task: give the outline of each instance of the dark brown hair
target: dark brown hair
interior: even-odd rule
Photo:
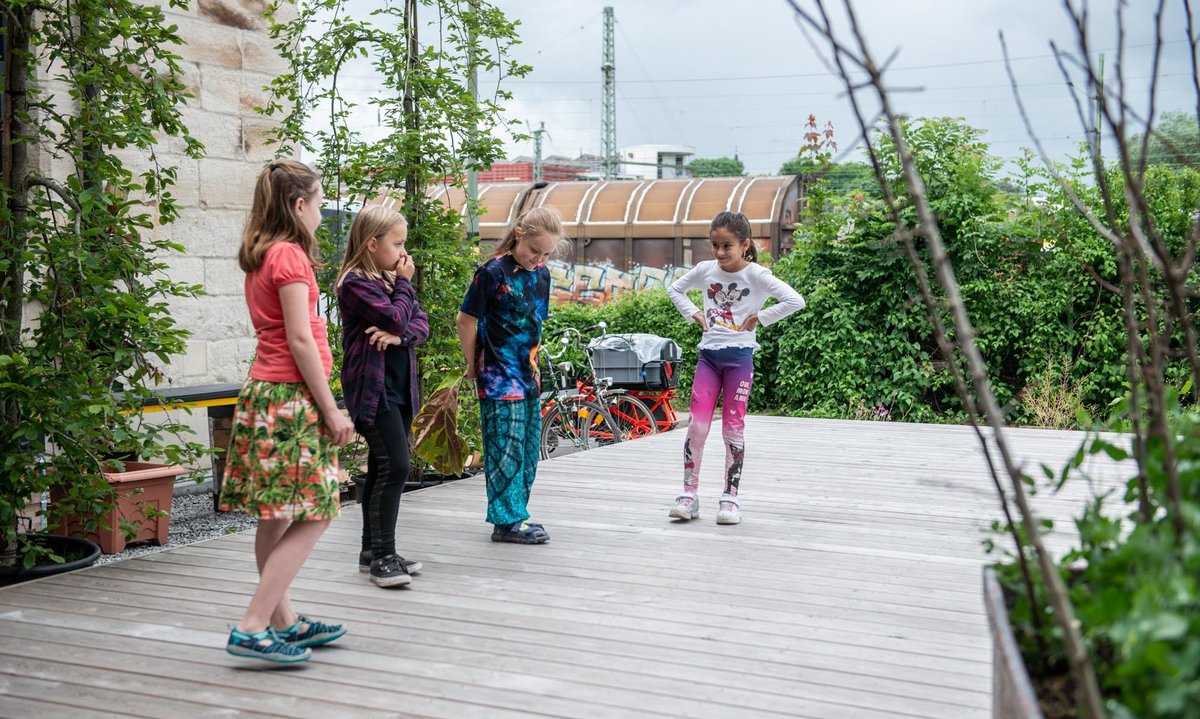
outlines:
[[[320,265],[316,238],[300,221],[294,209],[296,201],[300,199],[313,200],[320,190],[319,175],[308,166],[295,160],[280,159],[272,162],[258,176],[254,192],[252,207],[244,231],[238,258],[239,266],[247,273],[255,271],[261,266],[267,250],[274,243],[280,241],[294,242],[304,249],[315,267]]]
[[[744,214],[739,212],[723,211],[715,216],[710,225],[710,233],[719,229],[725,229],[731,232],[740,239],[749,242],[749,246],[742,256],[749,262],[757,262],[758,256],[757,246],[752,237],[752,229],[749,221]]]

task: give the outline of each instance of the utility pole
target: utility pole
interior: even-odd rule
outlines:
[[[467,226],[467,240],[478,243],[479,239],[479,217],[477,212],[478,192],[478,176],[475,167],[476,162],[474,157],[468,158],[466,204]],[[467,23],[468,53],[468,73],[467,82],[473,110],[478,107],[478,67],[476,55],[476,32],[475,25],[478,20],[478,3],[471,0],[471,20]],[[474,126],[471,132],[472,141],[476,140],[477,126]]]
[[[603,8],[603,42],[602,73],[603,78],[602,129],[602,150],[604,173],[606,179],[616,178],[617,170],[615,87],[614,13],[611,5]]]
[[[542,138],[546,131],[544,126],[544,122],[540,122],[539,129],[533,131],[534,145],[533,182],[538,183],[543,182],[543,149]]]
[[[1095,118],[1094,139],[1095,155],[1099,161],[1102,156],[1101,144],[1102,138],[1102,125],[1103,119],[1102,106],[1104,91],[1104,55],[1100,54],[1098,67],[1099,73],[1095,99]]]

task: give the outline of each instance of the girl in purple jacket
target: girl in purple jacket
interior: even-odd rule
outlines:
[[[422,564],[406,560],[396,553],[395,531],[401,495],[410,471],[409,434],[414,414],[419,405],[415,348],[429,336],[428,316],[420,307],[411,281],[415,268],[405,248],[407,221],[397,210],[374,205],[358,213],[351,227],[345,257],[337,282],[337,296],[342,325],[343,361],[341,375],[345,403],[356,429],[366,440],[369,448],[367,476],[362,494],[363,531],[359,565],[360,572],[369,572],[371,581],[381,587],[407,586]]]

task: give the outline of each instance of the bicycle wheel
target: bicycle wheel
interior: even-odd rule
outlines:
[[[656,434],[658,430],[658,423],[652,411],[644,402],[628,394],[617,394],[607,398],[607,408],[623,440],[628,440]]]
[[[565,398],[558,401],[542,418],[542,459],[548,459],[563,456],[598,446],[602,446],[620,441],[621,437],[611,416],[596,403],[578,398]]]
[[[624,438],[609,411],[601,404],[591,400],[580,400],[575,403],[574,411],[581,428],[586,430],[585,434],[588,448],[610,445],[622,441]]]

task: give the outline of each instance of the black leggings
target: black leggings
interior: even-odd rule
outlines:
[[[388,406],[385,401],[379,408],[373,423],[360,422],[355,427],[366,440],[369,448],[367,474],[361,501],[363,516],[362,551],[370,551],[374,559],[396,553],[395,532],[401,495],[410,472],[409,429],[413,418],[409,406]]]

